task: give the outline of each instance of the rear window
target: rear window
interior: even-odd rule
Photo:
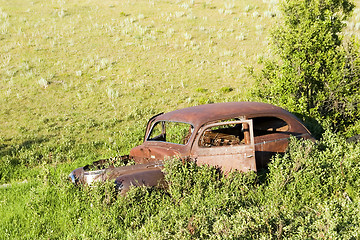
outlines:
[[[260,136],[274,133],[285,132],[289,131],[289,125],[283,120],[279,118],[273,117],[259,117],[257,118],[253,118],[254,137],[255,136]]]

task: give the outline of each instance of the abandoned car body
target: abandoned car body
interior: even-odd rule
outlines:
[[[191,158],[199,165],[205,164],[218,167],[225,173],[233,170],[246,171],[255,171],[266,166],[274,154],[285,152],[290,136],[306,139],[312,139],[311,134],[294,115],[281,108],[269,104],[254,102],[231,102],[229,103],[219,103],[203,105],[176,110],[168,113],[156,115],[150,119],[146,127],[144,143],[130,150],[130,155],[117,157],[121,159],[132,159],[136,165],[116,167],[111,163],[111,159],[94,162],[93,165],[75,169],[69,176],[74,183],[86,183],[90,184],[95,181],[113,180],[121,192],[125,193],[130,187],[143,185],[148,186],[165,185],[163,171],[163,161],[170,157]],[[95,166],[99,170],[89,171]]]

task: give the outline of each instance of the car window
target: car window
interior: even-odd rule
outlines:
[[[256,118],[253,118],[253,122],[254,134],[255,137],[274,133],[285,132],[289,131],[289,125],[283,120],[279,118],[273,117],[260,117]]]
[[[177,122],[164,121],[160,121],[155,123],[151,131],[147,140],[150,141],[161,141],[179,144],[186,144],[188,141],[193,131],[193,126],[187,123]]]
[[[163,131],[163,122],[157,122],[153,127],[149,136],[148,140],[149,140],[165,141],[166,140],[165,137],[165,133],[164,135],[165,128]]]
[[[199,139],[199,147],[208,147],[227,146],[236,145],[249,144],[245,141],[245,137],[244,133],[249,131],[248,124],[244,123],[237,124],[225,124],[208,128],[204,131]]]

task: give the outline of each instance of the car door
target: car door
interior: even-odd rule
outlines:
[[[218,167],[225,173],[227,173],[233,170],[237,170],[245,172],[251,170],[256,171],[255,151],[252,120],[240,120],[236,121],[230,121],[214,123],[206,125],[200,128],[193,144],[191,152],[193,157],[196,159],[198,165],[201,165],[205,164]]]
[[[286,121],[278,117],[272,116],[263,116],[254,118],[253,119],[253,129],[254,133],[255,149],[256,163],[258,169],[267,167],[272,157],[273,156],[278,153],[284,153],[287,148],[290,136],[292,135],[296,136],[302,133],[291,131],[290,126]]]

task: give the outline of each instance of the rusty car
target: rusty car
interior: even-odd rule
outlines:
[[[199,165],[210,165],[218,168],[225,174],[235,170],[244,172],[249,171],[256,171],[267,166],[272,156],[278,153],[285,153],[291,136],[306,139],[313,139],[310,132],[296,116],[281,108],[270,104],[255,102],[230,102],[226,103],[216,103],[190,107],[156,115],[149,120],[146,127],[144,140],[142,144],[131,149],[129,155],[121,156],[111,159],[100,160],[86,166],[75,169],[69,176],[72,182],[92,185],[96,181],[114,181],[117,188],[124,195],[131,186],[166,186],[163,169],[164,163],[167,159],[176,157],[180,159],[190,158]],[[114,163],[120,161],[132,160],[135,164],[117,167]]]

